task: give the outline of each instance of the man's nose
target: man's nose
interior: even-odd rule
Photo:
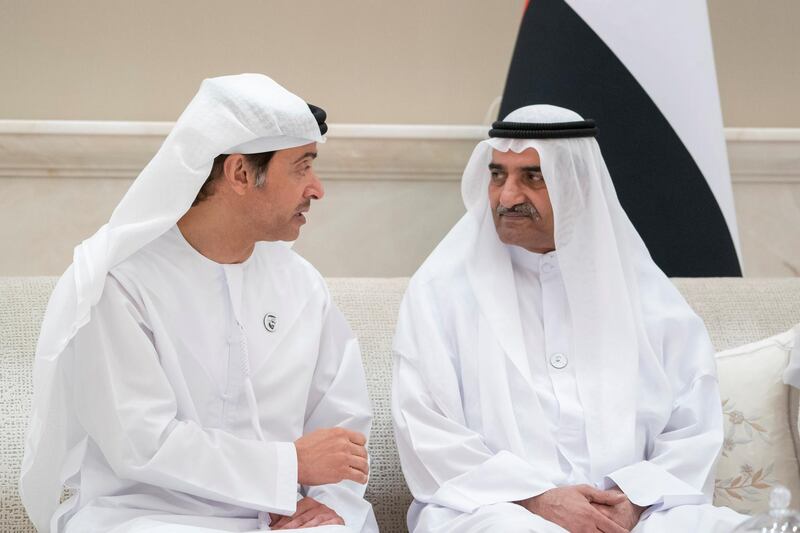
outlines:
[[[508,208],[515,206],[526,201],[526,199],[522,191],[516,178],[510,176],[505,182],[501,191],[499,199],[501,205]]]
[[[306,193],[306,197],[318,200],[323,198],[325,194],[324,187],[321,181],[314,171],[312,171],[312,181],[307,189]]]

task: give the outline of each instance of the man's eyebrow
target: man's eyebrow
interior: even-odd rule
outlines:
[[[294,164],[298,163],[304,159],[309,158],[313,159],[317,158],[317,152],[306,152],[291,164]]]
[[[522,171],[535,172],[539,172],[541,171],[541,167],[539,166],[534,165],[530,166],[522,167],[521,168]]]
[[[505,167],[502,165],[493,162],[489,164],[488,167],[491,170],[505,170]]]

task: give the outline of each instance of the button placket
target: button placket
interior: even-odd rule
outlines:
[[[560,300],[558,271],[555,266],[555,259],[548,254],[540,257],[540,266],[542,289],[544,304],[543,308],[544,312],[543,320],[545,329],[547,357],[551,369],[562,370],[568,366],[569,360],[567,353],[564,349],[566,340],[560,322],[564,314]],[[555,380],[553,384],[557,388]]]
[[[574,409],[576,400],[573,396],[576,390],[575,374],[570,364],[570,339],[569,314],[566,305],[565,295],[559,272],[555,258],[545,254],[540,261],[541,280],[543,301],[543,321],[545,336],[546,361],[554,395],[559,406],[560,418],[565,409],[569,411]]]

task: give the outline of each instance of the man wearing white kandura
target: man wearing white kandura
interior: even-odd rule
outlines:
[[[412,532],[554,532],[655,533],[729,531],[745,518],[729,509],[711,506],[715,465],[723,439],[723,421],[712,346],[704,325],[657,266],[620,205],[595,138],[595,124],[568,110],[544,104],[520,108],[493,126],[489,139],[477,145],[463,175],[462,192],[467,212],[412,278],[401,306],[395,342],[393,414],[403,471],[415,499],[407,517]]]
[[[372,418],[358,344],[317,270],[291,250],[313,200],[322,199],[323,187],[311,166],[326,129],[325,114],[263,75],[245,74],[205,80],[153,159],[139,175],[105,226],[75,249],[74,261],[60,280],[49,303],[36,353],[34,405],[19,488],[30,517],[41,532],[188,532],[280,530],[315,527],[326,531],[377,532],[372,508],[363,498],[369,468],[365,444]],[[59,506],[63,485],[73,489],[73,495]]]

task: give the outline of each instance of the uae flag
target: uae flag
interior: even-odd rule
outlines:
[[[598,123],[598,140],[622,205],[645,242],[654,260],[670,277],[741,276],[735,213],[725,144],[706,5],[702,0],[530,0],[526,7],[513,56],[500,111],[500,117],[523,105],[546,103],[569,108]]]

